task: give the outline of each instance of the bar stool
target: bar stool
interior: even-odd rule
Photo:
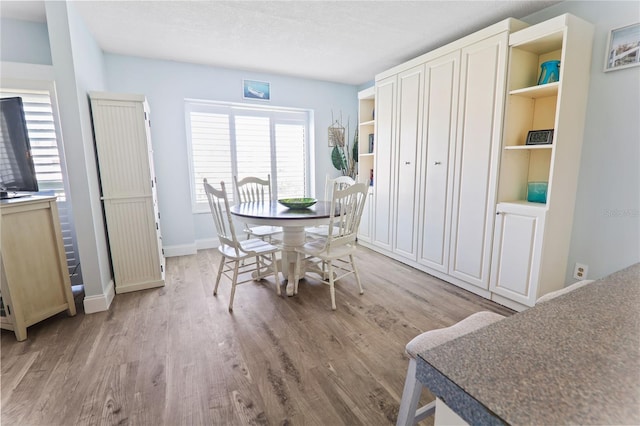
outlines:
[[[548,301],[565,294],[575,290],[593,282],[595,280],[583,280],[572,284],[564,288],[546,294],[542,296],[536,300],[536,304]]]
[[[418,409],[417,407],[421,395],[422,385],[416,378],[416,358],[418,353],[428,350],[459,337],[503,319],[506,317],[496,313],[484,311],[473,314],[449,327],[427,331],[413,338],[406,346],[405,351],[410,358],[396,426],[412,425],[435,413],[435,400]]]

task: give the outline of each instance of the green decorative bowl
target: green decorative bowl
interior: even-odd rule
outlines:
[[[293,209],[304,209],[314,205],[318,201],[314,198],[288,198],[286,199],[279,199],[278,202],[284,206]]]

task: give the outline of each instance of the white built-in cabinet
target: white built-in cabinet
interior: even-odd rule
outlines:
[[[532,296],[532,284],[538,282],[540,278],[540,255],[542,247],[542,237],[545,226],[545,209],[541,207],[528,207],[524,205],[513,203],[498,204],[498,213],[495,226],[494,239],[495,258],[493,263],[494,267],[491,284],[491,290],[497,295],[524,305],[532,306],[535,300],[529,300]]]
[[[420,157],[419,153],[422,134],[422,115],[424,76],[425,68],[423,64],[397,74],[397,103],[395,139],[392,143],[395,161],[395,172],[393,176],[393,198],[392,249],[394,253],[415,261],[417,257],[417,241],[418,199],[419,194],[418,175],[420,171]]]
[[[367,246],[460,285],[489,296],[489,278],[498,168],[506,76],[509,32],[526,26],[520,21],[509,19],[376,76],[375,92],[376,110],[375,132],[376,136],[374,207],[371,244]]]
[[[449,274],[482,290],[488,291],[497,178],[497,168],[499,160],[507,58],[508,31],[504,31],[461,49],[461,61],[454,174],[450,248]]]
[[[414,235],[414,226],[417,219],[417,188],[415,184],[419,159],[418,151],[421,127],[422,98],[421,94],[424,81],[424,66],[419,66],[383,79],[376,83],[376,102],[378,114],[376,130],[376,144],[374,197],[376,201],[373,223],[373,244],[379,247],[415,260],[416,256],[416,247]]]
[[[394,183],[392,176],[395,169],[394,164],[395,157],[393,153],[395,137],[396,103],[397,77],[393,76],[376,82],[375,87],[375,111],[376,115],[375,126],[375,147],[373,199],[372,246],[391,252],[392,244],[392,225],[395,221],[392,202],[394,195],[393,187]]]
[[[452,191],[456,138],[459,83],[460,51],[457,50],[429,61],[426,65],[423,120],[429,124],[424,127],[421,154],[422,161],[420,185],[420,201],[418,243],[418,263],[442,273],[448,273],[449,263],[449,247],[451,223]]]
[[[377,75],[375,85],[375,141],[373,200],[367,238],[360,242],[366,246],[473,292],[518,310],[534,305],[537,297],[564,286],[571,233],[589,79],[593,26],[567,13],[531,27],[514,19],[505,20]],[[561,61],[559,81],[537,85],[541,64],[549,60]],[[549,182],[546,203],[527,201],[527,183],[536,181]],[[528,131],[554,129],[553,144],[526,145]]]
[[[106,222],[110,255],[113,268],[116,292],[121,293],[164,286],[164,258],[161,239],[160,224],[150,131],[150,118],[149,107],[145,97],[140,95],[92,92],[90,98],[104,213]]]
[[[510,35],[510,57],[508,88],[504,126],[502,158],[500,167],[497,218],[495,229],[490,290],[494,300],[517,309],[534,305],[537,298],[544,294],[564,287],[565,283],[583,135],[590,73],[593,25],[567,13]],[[560,60],[560,81],[537,85],[541,64],[549,60]],[[548,182],[546,203],[527,202],[527,183]],[[554,129],[552,144],[530,145],[525,144],[529,130]]]

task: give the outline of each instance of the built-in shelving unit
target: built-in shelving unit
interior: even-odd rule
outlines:
[[[373,213],[372,190],[375,183],[375,174],[374,170],[375,158],[375,91],[373,87],[361,91],[358,95],[359,109],[358,114],[358,180],[363,181],[368,179],[370,184],[370,188],[361,221],[358,237],[361,241],[369,242],[371,238],[371,217]]]
[[[509,67],[502,155],[499,172],[498,204],[494,236],[490,290],[494,300],[516,309],[534,305],[537,298],[546,293],[564,287],[565,281],[584,126],[591,59],[592,25],[574,16],[566,14],[510,34]],[[559,81],[538,85],[542,63],[553,60],[560,61]],[[529,202],[527,192],[529,182],[547,182],[547,192],[543,202]],[[526,145],[528,132],[538,130],[553,130],[552,143],[540,145]]]
[[[371,179],[374,168],[375,144],[375,93],[373,87],[361,91],[358,95],[359,102],[358,123],[358,153],[359,157],[358,164],[358,176],[360,180]],[[375,175],[372,180],[371,184],[375,183]]]

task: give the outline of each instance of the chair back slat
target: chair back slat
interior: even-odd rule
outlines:
[[[246,177],[240,180],[237,179],[237,175],[233,177],[238,202],[256,202],[271,201],[271,192],[270,175],[267,175],[267,180],[256,177]]]
[[[368,189],[366,183],[359,183],[353,184],[343,189],[339,188],[340,183],[334,182],[331,210],[326,247],[328,253],[333,248],[356,242],[357,233],[366,200],[367,191]]]
[[[332,198],[333,191],[337,183],[338,189],[342,190],[347,188],[355,183],[355,180],[348,176],[340,176],[336,178],[332,178],[327,174],[325,185],[325,200],[329,202]]]
[[[240,244],[236,236],[234,226],[229,207],[229,203],[224,182],[220,182],[221,189],[219,190],[210,185],[205,177],[203,180],[204,187],[220,243],[234,249],[238,257],[240,254]]]

